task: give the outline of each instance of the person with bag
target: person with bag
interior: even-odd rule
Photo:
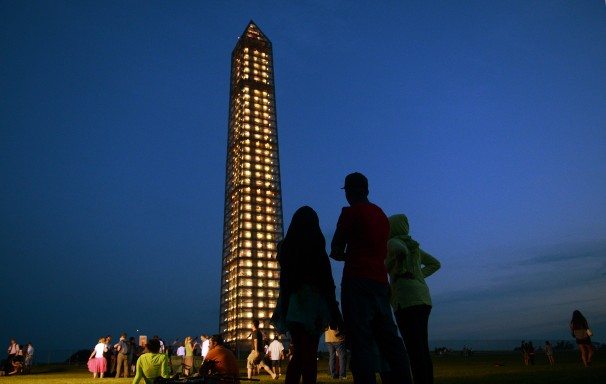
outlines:
[[[430,294],[425,279],[439,269],[441,265],[438,260],[420,248],[418,243],[409,235],[409,225],[408,218],[403,214],[397,214],[389,217],[390,231],[386,264],[389,273],[391,286],[391,302],[399,329],[404,341],[410,360],[414,384],[433,384],[433,367],[430,354],[428,339],[428,321],[432,306]]]
[[[582,361],[584,366],[587,367],[591,366],[592,357],[594,352],[591,337],[593,335],[586,319],[579,310],[574,310],[571,321],[569,326],[573,337],[574,337],[578,346]]]
[[[127,340],[127,333],[122,333],[119,338],[119,342],[114,345],[114,348],[117,352],[116,373],[115,377],[118,378],[120,377],[123,369],[123,374],[126,379],[129,375],[128,356],[129,350],[129,346]]]
[[[271,320],[278,333],[289,333],[291,337],[292,357],[288,364],[285,379],[286,384],[298,383],[302,377],[303,384],[317,383],[317,351],[320,337],[328,325],[339,326],[342,322],[335,295],[335,287],[329,259],[325,247],[326,243],[319,224],[319,219],[315,211],[310,206],[303,206],[294,213],[285,238],[278,246],[278,259],[280,266],[280,288],[278,301]]]

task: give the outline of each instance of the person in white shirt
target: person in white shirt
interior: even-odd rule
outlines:
[[[183,358],[185,355],[185,347],[182,345],[180,345],[177,350],[176,355],[179,357]]]
[[[204,361],[209,350],[209,336],[205,334],[203,335],[201,335],[200,340],[202,341],[201,346],[201,355]]]
[[[276,335],[273,341],[269,344],[267,353],[269,354],[271,361],[271,366],[274,373],[278,378],[281,373],[281,361],[284,356],[283,354],[284,348],[283,344],[278,340],[278,335]]]
[[[106,343],[107,339],[102,337],[96,345],[89,358],[87,365],[90,372],[93,373],[93,379],[98,377],[103,378],[105,373],[107,369],[107,361],[103,354],[107,352],[107,345]]]

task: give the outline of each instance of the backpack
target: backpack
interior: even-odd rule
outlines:
[[[126,354],[128,353],[129,347],[127,342],[123,340],[121,340],[119,344],[119,353],[127,355]]]

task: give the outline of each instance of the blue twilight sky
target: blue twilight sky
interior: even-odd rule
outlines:
[[[285,225],[298,206],[308,204],[316,209],[329,242],[340,210],[347,203],[340,188],[347,172],[361,171],[370,178],[370,198],[390,214],[403,212],[410,216],[412,235],[442,262],[442,269],[428,280],[434,300],[430,332],[433,339],[569,338],[567,324],[574,308],[585,313],[599,341],[606,340],[606,8],[604,1],[320,1],[0,1],[0,287],[2,293],[0,344],[13,337],[47,348],[92,346],[100,335],[123,331],[158,334],[167,339],[217,331],[228,110],[230,53],[251,18],[273,42]],[[333,263],[335,280],[340,280],[342,264]]]

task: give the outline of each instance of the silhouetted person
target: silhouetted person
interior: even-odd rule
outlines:
[[[350,206],[342,209],[331,245],[331,258],[345,262],[341,287],[341,302],[347,338],[351,346],[351,370],[356,384],[372,384],[376,382],[375,372],[379,371],[384,372],[384,363],[377,360],[376,346],[380,356],[389,366],[390,383],[411,383],[410,365],[406,350],[393,319],[389,299],[389,287],[385,263],[389,230],[389,221],[380,207],[368,201],[368,182],[366,177],[360,173],[351,173],[345,179],[345,195]]]
[[[302,377],[303,384],[316,383],[317,375],[317,350],[320,337],[330,323],[340,324],[341,318],[335,295],[335,287],[329,259],[325,247],[325,239],[321,231],[317,214],[311,207],[302,206],[294,214],[285,237],[278,247],[278,260],[280,264],[280,290],[278,302],[271,321],[279,332],[289,332],[292,340],[292,357],[288,364],[285,380],[285,384],[298,383]]]
[[[433,370],[428,341],[428,321],[432,306],[430,294],[425,278],[437,271],[441,266],[439,261],[419,247],[419,243],[414,240],[409,234],[409,223],[407,218],[403,213],[389,217],[390,231],[386,264],[389,273],[391,284],[391,303],[393,307],[396,320],[405,344],[410,360],[413,379],[415,384],[433,384]]]
[[[535,361],[535,349],[531,340],[527,345],[529,360],[530,365],[534,365]]]
[[[136,353],[137,345],[135,341],[135,338],[131,336],[128,341],[128,357],[129,375],[130,377],[130,373],[134,374],[135,370],[135,365]]]
[[[570,324],[572,335],[575,339],[578,346],[582,361],[585,367],[589,367],[591,364],[593,353],[593,348],[591,338],[591,332],[588,323],[586,319],[579,310],[574,310]]]
[[[554,365],[555,364],[553,347],[549,341],[545,341],[544,350],[545,354],[547,357],[550,365]]]
[[[109,377],[115,373],[115,368],[116,358],[114,353],[115,351],[112,344],[111,343],[112,337],[108,334],[105,339],[105,342],[106,346],[105,351],[103,355],[105,357],[107,364],[106,372]]]
[[[523,362],[525,366],[529,365],[529,356],[527,344],[525,341],[522,341],[520,347],[520,351],[523,358]]]

